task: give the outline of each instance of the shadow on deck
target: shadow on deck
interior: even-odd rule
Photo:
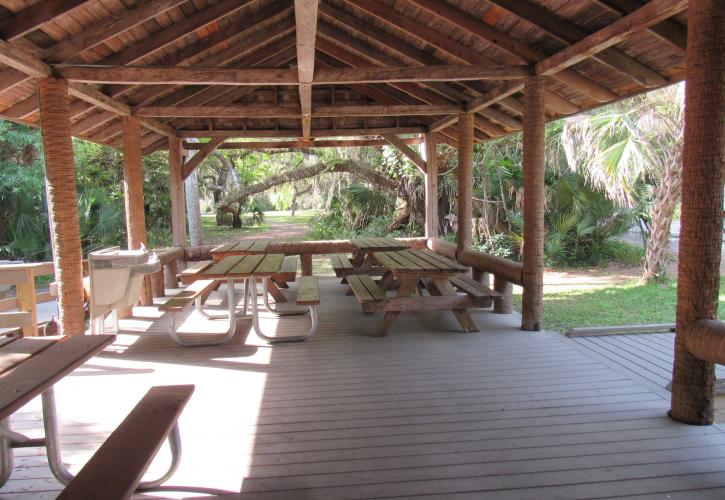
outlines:
[[[691,427],[667,419],[668,400],[560,335],[519,331],[519,317],[482,311],[474,314],[482,333],[464,334],[450,312],[403,313],[386,339],[367,336],[382,314],[366,315],[335,279],[321,279],[320,332],[308,343],[268,346],[249,331],[250,321],[240,320],[235,338],[224,346],[180,348],[166,334],[166,318],[159,318],[154,308],[138,311],[138,318],[122,322],[123,331],[115,344],[56,387],[66,461],[76,470],[151,385],[193,383],[198,387],[180,421],[184,451],[183,463],[170,483],[242,491],[248,498],[367,498],[400,497],[591,498],[612,496],[710,498],[725,493],[725,436],[718,427]],[[59,487],[48,471],[41,450],[20,450],[16,472],[0,493],[1,498],[54,498]],[[290,334],[306,332],[308,317],[277,318],[264,314],[262,327]],[[13,428],[32,431],[40,429],[39,403],[34,401],[13,417]],[[162,470],[169,455],[164,451],[152,470]],[[195,329],[198,319],[192,315],[185,327]],[[223,332],[223,320],[213,326]]]

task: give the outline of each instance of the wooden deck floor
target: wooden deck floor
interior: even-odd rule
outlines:
[[[301,344],[268,346],[249,333],[249,321],[240,321],[236,337],[227,345],[192,349],[175,346],[165,333],[165,321],[151,308],[137,312],[146,316],[122,322],[123,331],[116,344],[58,384],[56,392],[62,425],[64,458],[76,471],[152,384],[195,383],[197,390],[180,420],[185,457],[170,484],[210,487],[245,493],[249,498],[288,498],[323,499],[403,497],[426,498],[599,498],[603,497],[708,498],[725,496],[725,435],[718,426],[694,427],[674,423],[665,416],[669,404],[664,398],[560,335],[518,331],[519,318],[482,311],[474,315],[483,332],[476,334],[461,334],[451,313],[432,312],[403,314],[386,339],[366,336],[380,315],[363,315],[354,297],[344,296],[336,280],[324,280],[322,289],[321,328],[314,340]],[[60,487],[48,471],[41,449],[18,450],[17,471],[0,493],[0,498],[53,498]],[[37,436],[40,432],[39,402],[34,401],[13,417],[13,427]],[[307,317],[264,318],[262,327],[292,333],[306,331]],[[168,457],[165,450],[152,469],[161,470]],[[193,327],[198,318],[192,317],[186,326]],[[223,331],[223,321],[214,326]]]

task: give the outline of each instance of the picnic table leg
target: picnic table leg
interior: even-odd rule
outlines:
[[[269,293],[274,298],[276,302],[287,302],[287,300],[283,293],[281,292],[280,288],[274,280],[270,278],[264,278],[263,283],[266,288],[266,293]]]
[[[454,296],[456,295],[456,290],[446,278],[433,278],[426,282],[426,287],[431,295]],[[466,309],[451,309],[452,312],[462,328],[466,332],[478,332],[480,331],[477,325]]]
[[[378,325],[375,329],[372,335],[375,336],[383,336],[387,335],[387,331],[400,314],[400,311],[387,311],[384,316],[383,320]],[[410,296],[417,286],[419,278],[402,278],[400,286],[396,298]]]
[[[311,326],[307,334],[296,336],[272,337],[267,335],[262,332],[259,323],[257,301],[256,278],[252,275],[248,281],[250,283],[250,287],[248,291],[248,295],[251,301],[253,323],[253,327],[257,335],[265,341],[273,344],[277,343],[296,342],[307,340],[315,334],[318,328],[318,323],[317,306],[311,305],[309,308],[311,319]]]
[[[394,277],[393,273],[388,270],[386,270],[384,274],[380,280],[378,284],[380,288],[384,291],[386,291],[390,288],[394,281]]]
[[[7,418],[0,422],[0,488],[8,481],[13,469],[13,450],[11,446],[9,434],[10,433],[9,418]]]
[[[270,285],[274,285],[271,278],[265,278],[262,280],[263,286],[263,290],[262,294],[263,298],[263,301],[266,311],[278,315],[302,315],[307,314],[307,310],[303,309],[299,310],[279,311],[271,306],[269,302],[268,294],[270,289]],[[279,301],[273,293],[269,293],[275,298],[276,303],[283,302],[288,302],[284,296],[281,297],[285,300]],[[279,293],[281,294],[281,290]]]
[[[353,253],[353,257],[351,262],[354,269],[360,266],[363,262],[365,257],[365,253],[359,250],[355,250]]]

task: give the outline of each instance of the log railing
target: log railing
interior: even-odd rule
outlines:
[[[696,357],[702,360],[714,363],[725,364],[725,322],[714,320],[701,320],[695,322],[685,329],[684,334],[685,343],[689,352]]]

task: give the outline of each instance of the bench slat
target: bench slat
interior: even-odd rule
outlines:
[[[215,286],[215,281],[210,279],[208,280],[196,280],[175,296],[159,306],[159,310],[177,312],[181,311],[188,306],[199,296]]]
[[[500,294],[477,282],[468,276],[463,274],[461,274],[450,278],[450,282],[457,288],[464,292],[477,298],[499,296]]]
[[[153,386],[144,397],[105,442],[60,495],[58,499],[101,498],[110,500],[117,499],[127,499],[131,497],[161,445],[172,429],[194,390],[194,385]]]
[[[312,276],[304,276],[300,278],[297,290],[297,304],[302,305],[320,305],[320,296],[318,282],[317,278]]]
[[[50,346],[58,340],[54,338],[20,338],[18,339],[9,339],[12,341],[0,347],[0,374]]]
[[[369,275],[350,275],[347,279],[350,286],[360,302],[377,302],[386,300],[387,298],[384,291],[375,283]]]

